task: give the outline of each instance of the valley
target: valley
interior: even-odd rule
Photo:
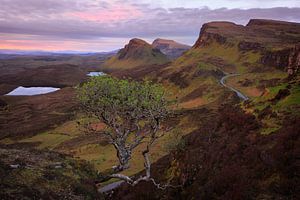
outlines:
[[[191,199],[297,199],[299,195],[299,179],[297,169],[297,156],[299,152],[300,88],[299,68],[300,60],[300,25],[296,23],[254,19],[244,26],[228,22],[211,22],[203,25],[198,39],[192,47],[169,40],[157,39],[151,45],[140,39],[134,38],[116,54],[75,56],[20,56],[0,59],[0,175],[6,178],[1,179],[0,186],[10,188],[0,192],[0,196],[14,197],[50,195],[54,199],[67,195],[68,191],[62,190],[67,184],[68,179],[72,184],[71,193],[75,197],[81,197],[87,194],[93,199],[150,199]],[[97,181],[100,175],[118,164],[115,148],[101,135],[86,133],[79,123],[86,118],[80,109],[80,105],[76,96],[76,87],[89,80],[91,76],[104,74],[122,79],[147,80],[163,85],[170,99],[176,99],[176,106],[172,107],[174,114],[162,123],[165,133],[152,147],[151,157],[153,177],[161,182],[181,186],[158,191],[150,182],[143,182],[133,187],[114,179],[101,183]],[[123,172],[129,176],[138,176],[143,173],[144,163],[141,153],[145,146],[141,145],[133,153],[130,167]],[[51,87],[60,89],[49,93],[31,96],[15,95],[4,95],[19,87]],[[102,121],[92,124],[99,130],[103,130],[107,127]],[[23,173],[22,184],[14,180],[20,178],[18,173]],[[25,165],[12,170],[11,165]],[[107,194],[94,192],[103,188]],[[115,189],[113,193],[107,188],[107,184]],[[53,169],[54,164],[59,163],[59,169]],[[49,190],[49,194],[44,192],[44,186]],[[179,133],[179,139],[175,137],[175,132]],[[34,188],[28,192],[25,188]],[[12,155],[18,155],[15,159]]]

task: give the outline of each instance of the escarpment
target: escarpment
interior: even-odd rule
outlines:
[[[204,24],[201,29],[199,37],[193,48],[194,49],[208,48],[213,45],[221,45],[224,51],[231,47],[236,47],[239,53],[242,57],[248,53],[257,53],[260,57],[255,64],[267,67],[273,67],[285,71],[290,75],[296,74],[298,72],[300,63],[300,23],[285,22],[272,20],[253,19],[245,26],[239,25],[229,22],[212,22]]]

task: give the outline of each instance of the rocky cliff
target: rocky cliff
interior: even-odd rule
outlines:
[[[262,63],[267,66],[274,66],[278,68],[283,69],[290,75],[294,75],[295,74],[299,71],[300,65],[300,43],[298,43],[294,47],[276,51],[266,51],[261,59],[261,63]]]
[[[262,55],[257,64],[261,64],[264,66],[275,67],[285,71],[290,75],[296,74],[299,68],[300,60],[299,48],[300,46],[300,24],[298,23],[286,22],[270,20],[257,19],[253,19],[245,26],[239,25],[229,22],[211,22],[203,25],[200,32],[199,38],[193,47],[193,49],[205,48],[215,43],[224,47],[224,50],[229,47],[237,46],[239,53],[242,55],[248,52],[257,53]]]
[[[200,34],[198,39],[194,45],[193,48],[200,48],[208,45],[215,41],[220,44],[224,44],[230,36],[231,37],[235,35],[232,33],[237,33],[242,31],[243,27],[230,22],[211,22],[203,25],[200,31]]]
[[[154,48],[149,44],[147,42],[137,38],[133,38],[135,39],[130,40],[128,44],[123,48],[119,51],[117,55],[110,58],[104,65],[104,67],[112,70],[115,69],[126,69],[135,67],[143,65],[162,64],[168,62],[169,60],[166,55],[165,55],[158,49]]]

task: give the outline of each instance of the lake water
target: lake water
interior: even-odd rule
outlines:
[[[44,94],[50,93],[55,91],[60,90],[60,88],[46,87],[24,87],[20,86],[7,94],[5,95],[12,96],[28,96]]]
[[[86,75],[91,76],[102,76],[106,74],[103,72],[91,72]]]

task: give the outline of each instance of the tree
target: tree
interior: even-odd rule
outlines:
[[[134,186],[141,181],[152,181],[156,186],[161,187],[158,183],[157,185],[152,177],[151,179],[151,164],[149,156],[150,149],[153,144],[161,135],[159,132],[161,121],[167,117],[170,113],[169,109],[171,101],[166,99],[166,94],[162,86],[146,81],[140,82],[129,80],[121,80],[108,76],[102,76],[98,77],[92,77],[89,82],[84,83],[82,86],[78,87],[78,98],[85,113],[90,117],[92,117],[106,124],[108,128],[104,131],[98,133],[104,135],[116,149],[119,164],[113,170],[108,177],[121,179]],[[125,175],[119,173],[129,168],[133,150],[142,143],[146,143],[146,147],[142,152],[144,159],[144,164],[147,174],[135,180]],[[94,132],[98,132],[97,130],[89,129]]]

